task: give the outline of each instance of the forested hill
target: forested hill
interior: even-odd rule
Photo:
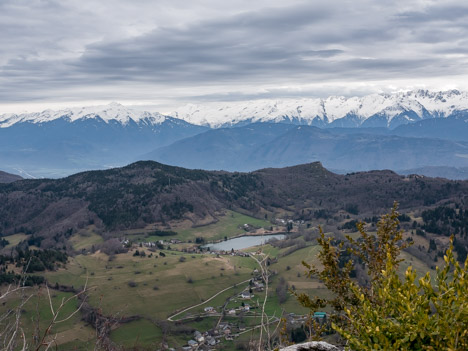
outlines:
[[[463,203],[468,201],[468,181],[452,181],[415,176],[402,177],[390,171],[377,171],[338,175],[328,171],[319,162],[278,169],[265,169],[249,173],[234,173],[185,169],[148,161],[142,161],[124,167],[101,171],[90,171],[55,180],[26,180],[0,185],[0,234],[7,235],[18,232],[33,233],[46,237],[68,235],[77,229],[93,224],[107,231],[119,229],[142,227],[150,223],[168,223],[172,220],[190,219],[195,225],[216,219],[218,212],[225,209],[241,210],[255,216],[288,210],[292,217],[306,219],[323,212],[332,214],[340,210],[356,213],[380,214],[389,208],[395,200],[400,202],[401,209],[429,206],[444,201]]]

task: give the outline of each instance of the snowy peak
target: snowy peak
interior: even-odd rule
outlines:
[[[308,99],[261,100],[223,103],[225,102],[214,102],[201,105],[189,104],[178,109],[171,114],[190,123],[218,128],[248,122],[274,122],[293,121],[298,124],[317,125],[351,125],[356,127],[362,125],[366,120],[380,118],[382,126],[387,127],[427,118],[449,117],[456,112],[468,110],[468,93],[455,90],[440,92],[432,92],[425,90],[417,90],[390,94],[373,94],[361,97],[354,97],[332,96],[325,99],[312,98]],[[352,120],[351,124],[345,124],[346,120]]]
[[[49,122],[61,118],[66,119],[71,122],[79,120],[100,118],[106,123],[113,121],[121,124],[126,125],[132,121],[136,123],[142,122],[146,124],[154,125],[163,123],[166,119],[166,117],[156,112],[154,113],[132,109],[115,102],[113,102],[107,105],[73,108],[55,111],[53,110],[47,110],[35,113],[15,114],[10,114],[0,115],[0,128],[7,128],[17,123],[28,122],[38,124]]]
[[[324,99],[318,98],[285,99],[271,100],[267,99],[235,102],[215,102],[203,104],[188,104],[177,109],[170,116],[195,125],[216,128],[247,124],[257,122],[290,123],[302,125],[355,127],[366,126],[394,128],[399,125],[430,118],[448,118],[452,116],[468,115],[468,93],[455,90],[436,92],[425,90],[415,90],[390,94],[373,94],[361,97],[330,96]],[[38,113],[0,115],[0,128],[6,128],[18,123],[26,122],[40,124],[62,118],[70,122],[88,119],[99,119],[107,123],[114,122],[124,125],[134,122],[140,125],[150,126],[159,125],[166,121],[168,117],[156,112],[146,112],[126,107],[113,101],[109,105],[73,108],[58,111],[48,110]],[[179,123],[184,122],[172,120]]]

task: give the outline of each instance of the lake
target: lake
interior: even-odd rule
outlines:
[[[267,241],[274,238],[281,240],[287,236],[283,234],[271,234],[273,235],[255,236],[244,236],[231,239],[217,243],[213,244],[208,244],[203,247],[208,247],[214,251],[228,251],[232,249],[236,250],[240,250],[254,246],[261,245]]]

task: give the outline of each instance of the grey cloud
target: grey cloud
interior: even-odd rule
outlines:
[[[277,83],[298,85],[316,82],[342,82],[344,87],[347,83],[370,80],[419,79],[436,76],[449,76],[468,74],[464,57],[447,60],[446,53],[466,54],[462,43],[468,35],[465,18],[468,14],[468,7],[442,4],[400,12],[392,6],[365,0],[336,2],[301,2],[286,6],[281,2],[270,1],[272,7],[245,9],[230,15],[219,8],[218,16],[205,17],[199,16],[182,25],[173,25],[167,20],[161,25],[156,24],[152,30],[128,36],[114,34],[122,30],[115,21],[101,16],[105,11],[88,15],[91,10],[76,11],[76,3],[72,14],[62,1],[36,1],[30,8],[18,6],[12,1],[6,0],[0,7],[0,20],[9,13],[17,17],[17,22],[8,27],[0,24],[0,29],[6,29],[0,40],[12,52],[0,57],[0,101],[45,99],[57,93],[57,99],[82,94],[87,97],[102,88],[101,98],[112,96],[112,91],[124,92],[137,86],[143,96],[149,88],[175,90],[190,87],[219,87],[224,90],[217,94],[207,94],[207,99],[224,98],[240,99],[237,86],[271,85]],[[269,91],[264,94],[279,94],[298,94],[294,91]],[[142,11],[150,8],[152,2],[141,2]],[[108,15],[123,18],[114,7]],[[31,26],[37,26],[37,36],[27,37],[32,33]],[[55,11],[65,15],[61,19],[48,13]],[[135,90],[128,93],[137,96],[139,91]],[[23,11],[30,15],[21,19]],[[126,3],[113,0],[114,5]],[[93,23],[102,18],[103,23]],[[77,42],[71,39],[78,35]]]
[[[461,4],[450,4],[448,5],[441,2],[437,2],[419,11],[412,11],[402,12],[396,15],[395,16],[396,21],[400,23],[408,23],[412,25],[417,24],[440,21],[444,21],[452,23],[455,21],[462,19],[466,19],[468,16],[468,6]]]

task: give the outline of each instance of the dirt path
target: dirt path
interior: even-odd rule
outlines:
[[[237,285],[243,284],[248,282],[252,279],[250,278],[246,280],[239,283],[237,283],[218,292],[212,296],[208,299],[198,304],[189,307],[168,317],[167,320],[173,322],[174,322],[173,318],[179,315],[192,309],[200,306],[205,304],[226,291],[233,288],[239,286]]]

